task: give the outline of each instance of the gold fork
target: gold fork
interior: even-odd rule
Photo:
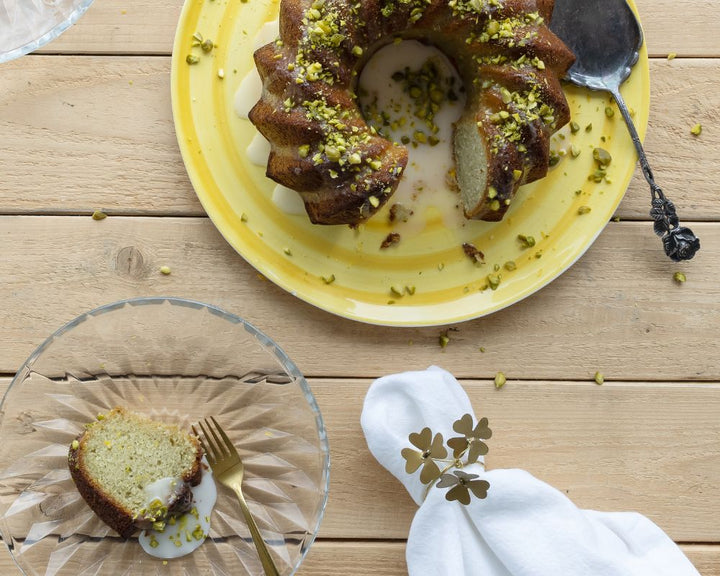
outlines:
[[[210,417],[203,422],[198,422],[202,435],[198,433],[194,426],[192,428],[194,433],[199,439],[214,474],[220,483],[230,488],[236,493],[242,511],[258,553],[264,571],[267,576],[279,576],[279,573],[271,557],[267,547],[249,510],[242,492],[242,482],[244,474],[244,466],[234,446],[226,434],[214,418]]]

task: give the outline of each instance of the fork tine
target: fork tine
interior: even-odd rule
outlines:
[[[222,438],[224,442],[224,448],[228,451],[228,455],[233,456],[237,454],[237,452],[232,442],[223,429],[218,423],[212,415],[210,419],[214,424],[218,432]]]
[[[216,461],[221,459],[223,457],[223,453],[218,449],[214,443],[212,438],[201,420],[198,423],[203,433],[205,440],[206,444],[210,449],[210,451],[213,455],[213,457]],[[210,427],[206,420],[207,428],[209,429]]]
[[[197,437],[210,465],[214,465],[215,461],[214,454],[209,451],[204,440],[203,435],[198,432],[194,425],[191,427],[194,434]]]
[[[205,419],[206,424],[211,433],[220,458],[226,457],[230,455],[229,451],[227,447],[221,439],[215,429],[211,424],[209,419]],[[214,426],[219,427],[213,418]]]

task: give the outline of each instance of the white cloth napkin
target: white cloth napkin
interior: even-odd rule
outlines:
[[[485,471],[481,463],[465,467],[463,471],[479,475],[490,483],[487,499],[472,498],[468,506],[445,499],[446,490],[434,486],[429,489],[420,482],[420,472],[407,475],[401,450],[411,446],[408,437],[426,427],[448,439],[458,435],[452,428],[453,422],[470,413],[477,422],[467,395],[452,374],[432,366],[429,370],[386,376],[375,381],[366,396],[361,421],[370,451],[383,466],[402,482],[420,508],[414,517],[407,542],[406,555],[409,576],[700,576],[697,571],[673,541],[649,519],[637,513],[605,513],[579,509],[562,493],[520,469]]]

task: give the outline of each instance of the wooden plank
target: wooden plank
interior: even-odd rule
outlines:
[[[476,416],[488,416],[493,433],[487,463],[489,469],[522,468],[567,494],[579,507],[608,511],[639,511],[652,519],[676,541],[720,543],[720,487],[716,481],[720,463],[718,444],[720,437],[720,384],[662,384],[615,382],[601,386],[585,382],[534,382],[511,380],[500,392],[491,381],[462,381],[475,407]],[[310,379],[310,383],[324,417],[331,449],[331,485],[327,512],[321,528],[322,538],[405,539],[416,507],[400,484],[374,460],[367,448],[359,422],[363,401],[370,381],[351,379]]]
[[[407,569],[405,559],[405,544],[401,542],[354,542],[317,540],[312,547],[298,572],[298,576],[335,576],[340,573],[346,576],[367,576],[371,574],[380,574],[384,576],[407,576]],[[720,576],[720,546],[694,545],[682,545],[681,548],[698,570],[702,576]],[[13,576],[20,573],[7,552],[0,553],[0,572],[7,576]]]
[[[483,319],[461,324],[449,333],[450,344],[442,350],[437,342],[442,328],[399,329],[364,325],[321,312],[262,279],[221,237],[208,219],[111,217],[99,222],[87,217],[0,217],[0,234],[3,250],[0,260],[0,323],[3,327],[0,349],[0,373],[13,373],[23,361],[52,331],[86,310],[121,298],[157,295],[177,295],[211,302],[247,318],[276,339],[306,374],[316,376],[377,376],[385,373],[440,364],[462,377],[491,377],[501,369],[511,378],[588,380],[599,369],[610,379],[720,381],[720,293],[715,272],[720,268],[720,225],[700,223],[694,226],[705,247],[695,260],[678,266],[667,259],[647,223],[611,223],[585,257],[551,285],[518,304]],[[684,270],[689,280],[681,286],[671,279],[675,270]],[[158,273],[163,264],[173,268],[170,277]],[[383,342],[384,354],[378,354],[378,343]]]
[[[168,88],[170,60],[166,58],[128,57],[55,57],[24,58],[0,68],[0,131],[5,136],[0,144],[0,213],[89,213],[98,208],[117,214],[203,215],[203,211],[188,179],[177,147]],[[647,151],[659,184],[676,203],[684,220],[719,220],[716,192],[720,159],[720,131],[711,129],[716,123],[715,111],[720,108],[720,60],[653,61],[652,68],[652,123],[647,139]],[[621,218],[648,219],[650,189],[639,174],[634,179],[618,213]],[[690,128],[700,121],[707,130],[698,138],[690,134]]]
[[[407,576],[407,567],[405,561],[405,544],[401,542],[380,543],[372,542],[338,542],[318,541],[310,551],[297,575],[300,576],[335,576],[340,573],[346,576],[366,576],[370,574],[378,574],[384,576]],[[720,546],[682,545],[682,549],[702,576],[720,576]]]
[[[75,25],[42,51],[49,53],[76,53],[167,54],[171,52],[176,26],[182,5],[182,0],[167,0],[163,2],[145,3],[138,0],[96,0],[85,15]],[[666,56],[670,51],[682,56],[720,56],[720,40],[717,34],[716,24],[720,19],[720,5],[713,0],[636,0],[647,40],[649,53],[654,56]]]

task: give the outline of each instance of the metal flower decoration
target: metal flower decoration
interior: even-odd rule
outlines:
[[[470,474],[456,469],[452,474],[448,473],[442,475],[437,485],[438,488],[453,487],[446,493],[446,500],[451,501],[456,500],[465,505],[470,504],[470,493],[480,499],[486,498],[490,484],[485,480],[478,480],[479,476],[476,474]]]
[[[460,470],[465,466],[478,462],[479,458],[488,453],[488,447],[483,440],[489,439],[492,435],[487,418],[482,418],[475,426],[472,415],[466,414],[453,423],[453,430],[462,436],[450,438],[446,445],[453,450],[453,459],[447,459],[448,451],[445,447],[442,434],[435,434],[427,427],[420,432],[409,434],[409,441],[417,449],[405,448],[400,452],[406,461],[405,471],[411,475],[421,468],[420,481],[428,485],[439,480],[436,485],[439,488],[451,488],[446,494],[446,499],[450,501],[456,500],[465,505],[469,504],[471,494],[483,500],[487,495],[489,484],[486,480],[479,480],[478,474],[470,474]]]
[[[649,214],[654,221],[654,231],[662,240],[664,249],[668,257],[675,261],[691,260],[700,248],[700,241],[690,229],[680,225],[674,204],[668,199],[659,188],[655,187],[653,191],[652,209]]]
[[[427,426],[419,433],[413,433],[409,435],[409,440],[412,445],[419,449],[419,451],[408,448],[403,449],[401,453],[406,462],[406,472],[411,475],[422,466],[420,479],[423,484],[428,484],[440,477],[441,471],[435,460],[441,460],[447,457],[448,452],[443,444],[443,439],[442,435],[438,433],[433,438],[432,431]]]
[[[488,418],[481,418],[477,425],[473,429],[473,420],[471,415],[467,414],[453,424],[453,430],[464,436],[452,438],[447,442],[448,446],[453,449],[453,454],[456,459],[461,457],[467,451],[467,464],[478,462],[479,457],[488,453],[488,446],[482,441],[491,438],[492,432],[488,426]]]

